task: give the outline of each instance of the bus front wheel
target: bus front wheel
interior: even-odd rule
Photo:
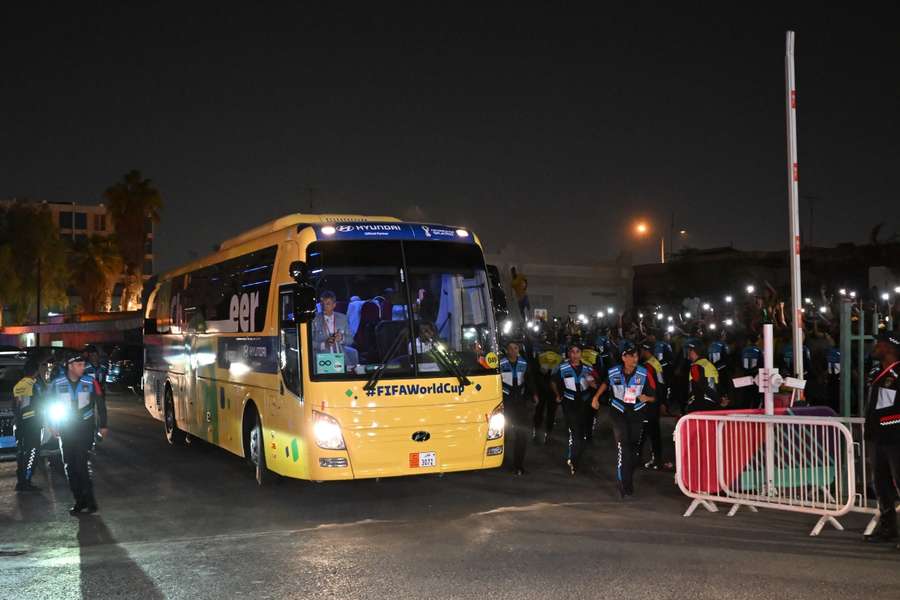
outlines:
[[[170,386],[167,385],[165,390],[164,411],[164,420],[166,439],[170,445],[184,445],[186,436],[184,431],[179,429],[175,418],[174,401],[173,394]]]
[[[254,468],[256,480],[259,486],[264,486],[270,484],[276,479],[276,475],[267,468],[266,462],[265,441],[261,419],[257,411],[254,407],[249,415],[250,419],[250,426],[247,438],[247,455],[250,465]]]

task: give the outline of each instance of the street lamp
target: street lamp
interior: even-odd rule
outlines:
[[[643,237],[650,233],[650,226],[644,221],[640,221],[635,224],[634,229],[637,237]],[[660,236],[660,263],[665,264],[665,240],[664,236]]]

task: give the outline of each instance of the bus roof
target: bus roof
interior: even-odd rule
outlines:
[[[384,216],[369,216],[345,214],[310,214],[294,213],[279,218],[244,232],[239,235],[221,242],[218,247],[218,251],[234,247],[249,241],[280,230],[302,224],[332,224],[344,222],[399,222],[400,220],[394,217]]]

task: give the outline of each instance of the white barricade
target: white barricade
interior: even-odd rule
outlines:
[[[684,494],[694,500],[684,516],[690,516],[699,505],[717,513],[716,502],[732,504],[729,517],[743,505],[751,509],[766,508],[812,514],[820,517],[810,535],[818,535],[826,523],[843,530],[837,518],[855,509],[862,512],[867,503],[866,497],[858,497],[853,433],[839,418],[778,415],[701,413],[688,415],[679,420],[675,428],[676,482]]]

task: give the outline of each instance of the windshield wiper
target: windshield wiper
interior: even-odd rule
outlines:
[[[456,361],[453,360],[449,355],[450,350],[444,348],[443,344],[437,343],[432,348],[432,352],[435,357],[438,358],[442,366],[453,374],[458,380],[463,387],[471,385],[471,381],[467,377],[462,371]]]
[[[396,357],[403,341],[408,337],[408,330],[402,329],[386,353],[382,363],[380,363],[372,373],[363,388],[366,392],[374,389],[378,381],[386,369],[388,363]]]

